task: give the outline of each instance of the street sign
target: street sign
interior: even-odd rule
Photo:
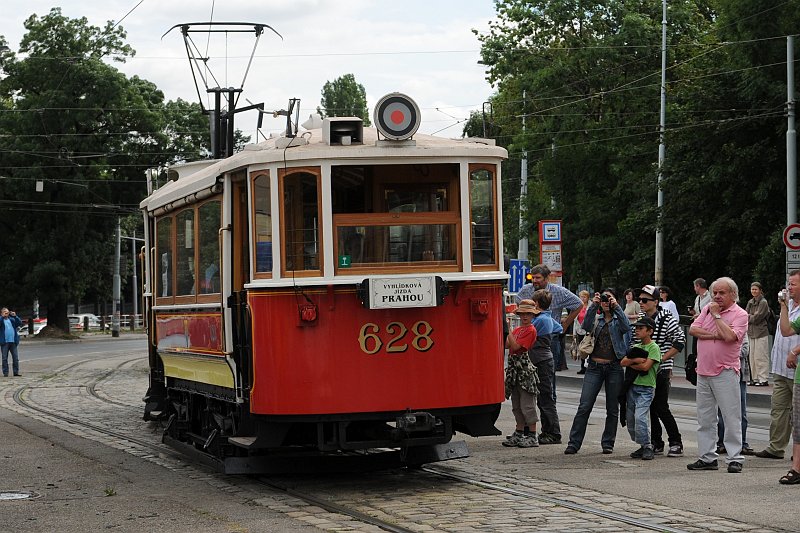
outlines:
[[[530,266],[528,260],[514,259],[510,261],[508,289],[510,293],[517,293],[525,285],[525,276],[530,270]]]
[[[561,243],[557,244],[542,244],[540,254],[540,262],[548,267],[551,272],[558,272],[562,271],[562,256]]]
[[[540,237],[540,243],[547,242],[561,242],[561,220],[547,220],[545,221],[539,221]]]
[[[786,254],[786,259],[787,263],[791,262],[796,263],[800,263],[800,251],[787,251]]]
[[[790,250],[800,250],[800,224],[794,223],[796,224],[791,224],[786,227],[783,233],[783,240],[786,247]]]

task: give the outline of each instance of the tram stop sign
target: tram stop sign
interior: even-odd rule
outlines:
[[[791,224],[786,227],[783,233],[783,240],[786,247],[791,250],[800,250],[800,224],[794,223],[796,224]]]

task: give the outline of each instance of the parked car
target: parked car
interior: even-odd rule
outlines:
[[[83,314],[78,314],[68,315],[68,318],[71,330],[84,330],[85,317],[88,317],[89,330],[100,330],[101,326],[101,322],[97,315],[85,313]]]
[[[34,324],[33,335],[38,335],[41,330],[47,325],[47,319],[34,319]],[[29,335],[29,331],[27,322],[18,328],[18,332],[21,337],[25,337]]]

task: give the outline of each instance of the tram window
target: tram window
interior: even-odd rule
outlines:
[[[172,297],[172,271],[171,267],[172,257],[171,251],[172,247],[172,217],[165,217],[157,220],[157,234],[156,253],[159,275],[157,280],[158,288],[157,293],[158,297]]]
[[[177,277],[176,290],[176,296],[189,295],[195,295],[195,274],[196,270],[194,240],[194,209],[186,209],[177,214],[176,221],[176,273]]]
[[[452,271],[458,269],[460,242],[459,190],[458,181],[460,168],[459,164],[424,164],[394,165],[333,166],[331,170],[332,204],[337,272],[344,273],[341,269],[350,269],[383,267],[405,270],[438,268],[442,270]]]
[[[469,184],[470,208],[470,230],[472,254],[472,261],[474,265],[495,265],[496,263],[494,191],[495,191],[494,172],[485,167],[471,166]]]
[[[209,201],[199,207],[198,212],[198,221],[199,225],[198,242],[199,263],[201,270],[200,294],[211,294],[220,292],[220,270],[219,266],[220,258],[219,238],[220,218],[220,209],[221,203],[217,201]]]
[[[273,264],[272,249],[272,224],[270,192],[270,179],[268,174],[261,174],[254,178],[253,183],[254,232],[256,272],[271,272]]]
[[[294,171],[283,176],[282,186],[283,200],[283,211],[282,215],[285,264],[285,271],[320,271],[320,221],[318,175],[313,173],[304,171]]]
[[[337,226],[338,262],[340,268],[367,266],[388,266],[399,263],[432,263],[453,264],[456,260],[456,252],[457,224],[448,224],[376,225],[364,226],[345,226],[341,225]]]

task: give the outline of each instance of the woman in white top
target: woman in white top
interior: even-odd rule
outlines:
[[[625,307],[624,312],[628,318],[632,323],[638,319],[641,312],[641,307],[638,301],[634,300],[635,296],[632,289],[629,288],[625,290],[624,295],[626,304]]]
[[[671,289],[666,286],[660,286],[659,288],[662,302],[661,302],[660,306],[666,309],[675,317],[676,321],[680,322],[680,319],[676,304],[672,300],[671,293]]]

